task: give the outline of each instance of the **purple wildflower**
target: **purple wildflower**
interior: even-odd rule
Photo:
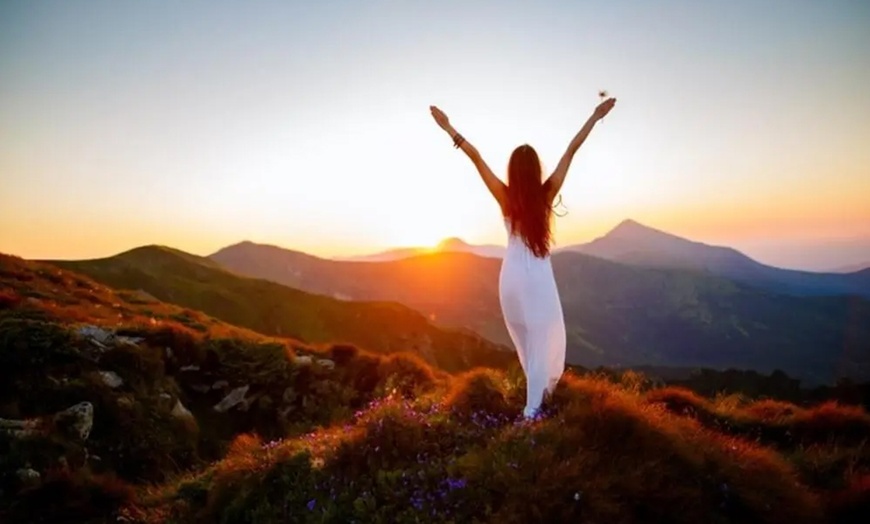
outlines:
[[[306,505],[309,511],[313,511],[315,507],[316,503],[316,499],[311,499]]]

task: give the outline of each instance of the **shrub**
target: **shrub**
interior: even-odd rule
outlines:
[[[418,356],[410,353],[395,353],[384,358],[381,362],[378,370],[379,384],[383,391],[388,392],[394,389],[401,395],[410,397],[429,390],[435,385],[436,380],[432,368]]]
[[[506,420],[516,418],[520,413],[516,406],[511,406],[506,398],[504,387],[504,377],[498,372],[488,369],[476,369],[462,374],[454,380],[451,388],[445,398],[444,403],[447,410],[464,421],[472,421],[480,425],[496,425],[504,423]]]

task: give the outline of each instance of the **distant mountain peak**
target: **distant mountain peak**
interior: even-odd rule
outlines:
[[[460,238],[456,237],[451,237],[443,240],[438,244],[437,249],[438,251],[459,250],[463,250],[469,247],[469,244]]]
[[[619,238],[645,236],[660,236],[673,237],[675,236],[665,232],[640,223],[632,219],[625,219],[605,235],[605,237],[614,237]]]

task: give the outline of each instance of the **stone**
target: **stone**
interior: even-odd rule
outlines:
[[[41,479],[41,474],[37,471],[29,467],[25,468],[17,469],[16,475],[23,485],[28,486],[32,486],[39,483]]]
[[[300,366],[304,366],[311,365],[313,361],[312,357],[307,355],[297,355],[294,359],[294,364]]]
[[[176,400],[175,404],[171,411],[172,416],[178,419],[186,420],[195,422],[195,418],[191,412],[182,404],[180,400]]]
[[[104,346],[110,342],[113,336],[111,332],[94,325],[85,325],[79,327],[77,331],[78,335]]]
[[[27,438],[39,435],[46,435],[56,431],[76,439],[83,441],[87,439],[93,426],[93,405],[89,402],[82,402],[53,415],[23,420],[14,420],[0,419],[0,431],[16,438]]]
[[[93,405],[89,402],[81,402],[54,415],[52,418],[54,426],[62,430],[67,430],[82,441],[87,440],[93,425],[93,418],[94,412]]]
[[[333,370],[335,367],[335,362],[329,359],[317,359],[317,364],[322,367],[329,370]]]
[[[212,408],[217,412],[222,413],[242,403],[245,399],[245,397],[250,387],[248,384],[234,389]]]
[[[113,389],[120,387],[123,383],[123,379],[116,373],[112,371],[99,371],[99,374],[104,384]]]
[[[117,344],[133,346],[138,346],[145,339],[141,337],[136,337],[118,336],[116,335],[114,339]]]
[[[216,390],[220,389],[224,389],[228,387],[229,387],[229,382],[225,380],[218,380],[213,384],[212,389]]]
[[[184,366],[180,368],[180,371],[184,372],[185,371],[198,371],[200,370],[200,366],[196,365],[187,365],[189,366]]]
[[[118,406],[126,409],[130,409],[134,406],[134,402],[132,398],[125,396],[117,398],[116,402]]]

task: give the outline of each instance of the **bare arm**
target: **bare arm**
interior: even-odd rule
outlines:
[[[598,120],[602,119],[614,106],[616,101],[613,97],[599,104],[584,125],[571,141],[553,173],[547,180],[549,187],[549,193],[548,198],[552,201],[560,191],[565,179],[571,163],[577,151],[586,139]]]
[[[478,151],[473,145],[463,138],[461,138],[459,146],[462,150],[471,160],[474,164],[487,188],[499,204],[503,211],[506,207],[507,197],[507,193],[505,184],[495,176]],[[450,123],[447,117],[441,110],[434,106],[430,106],[430,110],[434,119],[442,129],[456,141],[458,136],[460,136]]]

